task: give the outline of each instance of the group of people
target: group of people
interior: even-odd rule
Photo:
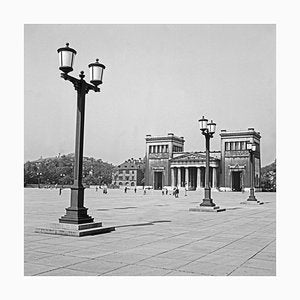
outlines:
[[[176,198],[180,197],[179,196],[179,187],[177,186],[175,186],[172,191],[172,195]],[[162,195],[168,195],[169,193],[171,194],[167,188],[163,189],[162,190]],[[188,190],[186,184],[185,186],[185,196],[187,196],[187,192]]]
[[[173,189],[173,193],[172,193],[177,199],[179,196],[179,188],[180,187],[176,186]],[[108,192],[108,187],[106,184],[102,186],[103,194],[107,194]],[[162,195],[166,195],[171,194],[167,188],[163,188],[162,191]],[[128,193],[127,192],[129,188],[130,187],[125,186],[124,191],[124,193]],[[62,193],[63,187],[60,187],[59,190],[59,195],[63,194]],[[98,189],[101,189],[101,186],[96,186],[96,191],[97,193]],[[138,192],[137,191],[137,187],[135,185],[134,189],[134,193]],[[187,196],[187,188],[185,185],[185,196]],[[146,188],[143,189],[143,194],[146,195]]]
[[[103,194],[107,194],[108,190],[108,186],[105,184],[104,183],[103,188],[100,187],[102,186],[97,187],[99,186],[96,186],[96,193],[98,190],[99,189],[103,189]]]
[[[130,189],[126,186],[125,185],[124,192],[125,193],[127,193],[127,190]],[[134,189],[134,193],[138,192],[137,191],[137,187],[135,185]]]

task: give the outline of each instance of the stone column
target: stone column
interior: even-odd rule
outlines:
[[[181,168],[179,168],[181,167],[177,168],[178,172],[177,177],[177,184],[180,188],[181,186]]]
[[[200,167],[197,167],[197,189],[196,187],[197,190],[201,189],[201,171]]]
[[[172,166],[171,171],[171,186],[174,187],[175,185],[175,178],[174,173],[174,169]]]
[[[213,170],[212,183],[212,188],[217,188],[217,175],[216,168],[214,167],[211,169]]]
[[[187,188],[188,190],[189,186],[189,173],[188,170],[189,172],[188,167],[185,167],[185,180]]]

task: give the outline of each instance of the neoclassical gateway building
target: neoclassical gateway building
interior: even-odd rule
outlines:
[[[205,187],[205,152],[184,152],[184,137],[175,136],[172,132],[166,136],[156,136],[146,135],[146,142],[145,171],[145,186],[151,186],[155,189],[161,189],[165,186],[171,186],[188,187],[189,190],[196,190]],[[239,131],[231,131],[221,130],[221,151],[211,151],[210,160],[210,184],[212,188],[224,191],[239,191],[250,188],[250,153],[247,149],[247,142],[256,143],[256,150],[254,154],[255,178],[255,188],[260,189],[260,172],[261,168],[260,149],[260,133],[255,131],[252,127],[247,130]]]

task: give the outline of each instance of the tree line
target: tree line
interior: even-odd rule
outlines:
[[[266,166],[261,169],[261,186],[263,191],[267,191],[276,192],[276,159],[274,162],[269,165]]]
[[[24,186],[32,184],[51,185],[55,184],[62,185],[72,185],[74,178],[74,154],[69,154],[51,158],[41,158],[35,161],[27,161],[24,165]],[[111,184],[112,180],[112,174],[115,166],[100,159],[95,159],[91,157],[84,157],[83,162],[83,185],[92,185]]]

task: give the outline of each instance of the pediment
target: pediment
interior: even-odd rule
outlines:
[[[188,153],[182,154],[172,159],[172,161],[185,161],[194,160],[192,161],[199,160],[205,160],[205,154],[201,153],[193,152],[195,153]]]

